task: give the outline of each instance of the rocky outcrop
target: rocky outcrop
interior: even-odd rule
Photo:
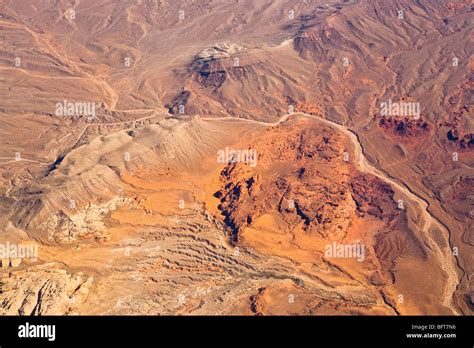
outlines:
[[[369,214],[374,216],[381,220],[392,221],[400,212],[393,198],[394,192],[391,186],[382,181],[378,178],[367,174],[363,175],[360,174],[355,176],[351,182],[351,186],[352,196],[357,204],[357,209],[361,215]]]
[[[220,209],[230,230],[233,240],[237,243],[240,232],[264,214],[275,214],[285,221],[289,230],[301,224],[306,231],[328,237],[342,238],[351,224],[351,218],[355,212],[355,204],[352,198],[348,178],[344,173],[346,165],[342,158],[344,140],[328,128],[323,133],[315,129],[293,130],[286,128],[276,136],[270,132],[249,147],[257,150],[259,163],[256,170],[243,163],[229,163],[221,172],[222,189],[214,194],[221,200]],[[266,170],[271,163],[272,173]]]
[[[448,132],[447,136],[449,140],[454,141],[457,146],[462,149],[470,149],[474,148],[474,133],[463,134],[463,132],[456,129],[453,129]]]
[[[191,92],[187,90],[183,90],[173,99],[171,103],[167,104],[166,106],[171,114],[176,115],[184,113],[185,109],[189,99],[191,96]]]
[[[104,241],[109,239],[108,230],[103,220],[106,215],[117,208],[117,205],[126,204],[131,204],[131,199],[118,196],[110,200],[103,203],[89,203],[82,209],[74,213],[62,211],[50,216],[39,228],[48,232],[48,239],[54,241],[65,244],[70,243],[79,239],[86,239],[91,238],[97,241]]]
[[[70,313],[81,306],[86,300],[93,281],[93,277],[85,277],[81,272],[74,274],[69,274],[66,270],[57,268],[55,264],[45,264],[40,266],[35,266],[24,270],[12,272],[8,274],[3,274],[0,283],[0,315],[61,315]]]
[[[429,123],[421,118],[419,119],[408,118],[386,117],[381,117],[378,124],[384,131],[392,135],[402,138],[416,138],[422,136],[428,135],[432,128]]]
[[[455,123],[451,129],[447,132],[447,136],[448,140],[452,142],[459,148],[465,150],[470,150],[474,149],[474,133],[468,133],[461,129],[460,128],[458,123]]]
[[[249,301],[250,299],[250,308],[251,312],[258,316],[262,316],[263,314],[263,305],[264,299],[267,289],[268,288],[261,287],[263,288],[259,288],[257,294],[250,296]]]
[[[228,73],[227,69],[238,68],[240,64],[234,64],[231,57],[235,55],[239,63],[240,61],[237,55],[245,51],[244,48],[234,43],[222,42],[201,51],[195,56],[189,70],[193,72],[195,81],[201,86],[205,88],[210,88],[215,90],[221,87],[227,78]]]
[[[196,73],[196,79],[198,83],[204,87],[208,87],[216,89],[220,87],[224,82],[226,78],[227,74],[225,69],[219,62],[215,61],[210,61],[212,62],[207,62],[202,65]]]

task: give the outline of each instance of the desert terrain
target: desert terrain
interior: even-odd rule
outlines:
[[[2,0],[0,4],[0,315],[470,315],[474,312],[474,237],[473,4],[468,0],[324,0],[116,0]]]

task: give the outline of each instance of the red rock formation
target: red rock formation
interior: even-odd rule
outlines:
[[[399,215],[400,210],[397,209],[397,204],[393,201],[394,191],[390,186],[375,176],[363,175],[356,175],[351,182],[352,195],[356,203],[358,211],[362,214],[366,213],[377,217],[382,220],[392,221],[395,217]]]
[[[455,145],[461,149],[468,150],[474,149],[474,133],[464,133],[464,131],[459,129],[459,128],[458,124],[454,124],[452,129],[448,130],[447,136],[448,140],[452,141]]]
[[[421,136],[428,135],[432,128],[428,122],[423,120],[422,118],[418,119],[408,118],[386,117],[380,117],[379,126],[385,131],[390,134],[398,137],[407,138],[415,138]]]
[[[227,76],[227,72],[225,68],[221,65],[219,61],[213,61],[205,62],[196,69],[195,78],[198,83],[202,86],[207,88],[207,87],[215,89],[219,88],[224,82]]]
[[[323,236],[334,235],[343,235],[350,223],[350,217],[355,213],[355,206],[350,194],[347,179],[342,173],[341,165],[344,163],[341,158],[343,141],[330,130],[323,134],[315,129],[292,130],[285,127],[284,131],[277,134],[266,133],[257,143],[251,146],[257,151],[259,164],[257,169],[262,168],[258,174],[246,164],[230,163],[221,172],[222,189],[214,195],[222,200],[219,208],[224,216],[226,224],[230,227],[234,242],[238,241],[239,233],[264,213],[277,214],[290,226],[294,227],[302,223],[308,232],[315,232]],[[268,165],[272,166],[272,173],[264,169]],[[285,205],[288,200],[293,203]]]
[[[249,297],[250,303],[251,301],[250,308],[251,312],[258,316],[262,316],[263,314],[263,305],[264,297],[267,291],[267,288],[259,288],[258,293]]]

